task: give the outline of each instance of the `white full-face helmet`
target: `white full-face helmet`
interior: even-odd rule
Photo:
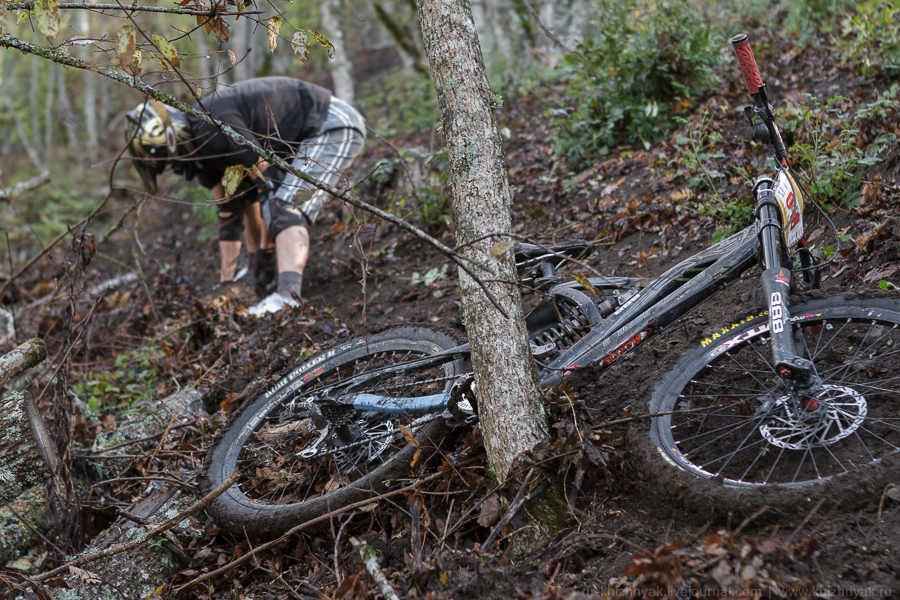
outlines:
[[[148,192],[157,193],[157,175],[163,172],[172,158],[185,152],[185,147],[191,138],[188,121],[182,112],[167,106],[157,100],[151,99],[140,104],[126,114],[126,139],[133,162]]]

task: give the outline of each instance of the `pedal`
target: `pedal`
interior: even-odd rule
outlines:
[[[477,417],[477,403],[475,397],[475,387],[474,376],[470,374],[456,380],[452,385],[450,391],[450,396],[447,407],[449,414],[451,423],[456,424],[472,423]]]

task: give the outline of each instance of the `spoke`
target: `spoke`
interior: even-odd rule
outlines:
[[[770,361],[771,356],[766,356],[765,353],[760,352],[756,345],[761,345],[759,344],[753,343],[753,340],[748,340],[746,347],[752,350],[754,353],[765,366],[764,373],[769,374],[774,374],[776,371],[774,367]]]
[[[763,480],[763,484],[768,483],[786,449],[784,447],[780,447],[778,455],[773,462],[772,465],[767,473],[765,478]]]
[[[860,426],[857,431],[861,430],[865,432],[870,434],[870,436],[882,442],[888,446],[896,452],[896,451],[900,450],[900,448],[893,443],[884,438],[875,432],[864,426]]]
[[[722,472],[728,465],[737,453],[743,451],[744,445],[749,439],[754,432],[758,432],[758,428],[754,427],[747,434],[741,441],[740,443],[731,454],[726,462],[722,466],[717,474]]]
[[[825,378],[830,372],[835,372],[844,367],[844,365],[839,365],[821,374],[823,381],[836,384],[844,383],[848,383],[848,385],[866,385],[866,382],[854,383],[850,378],[861,372],[862,366],[850,373],[845,373],[842,379],[830,378]],[[876,379],[867,383],[882,383],[900,380],[900,375],[899,375],[889,377]],[[881,358],[888,355],[881,355],[877,358]],[[899,349],[896,353],[900,353]]]
[[[819,356],[823,352],[831,346],[831,344],[843,330],[843,329],[849,325],[851,321],[850,319],[845,319],[839,326],[821,348],[817,348],[816,353],[809,358],[811,362],[815,363]],[[826,330],[826,325],[829,321],[824,318],[822,322],[823,326],[823,334]]]
[[[738,369],[742,371],[756,381],[760,387],[764,389],[768,387],[765,383],[761,381],[748,369],[738,361],[733,352],[728,352],[723,355],[726,357],[737,365]],[[754,344],[748,340],[744,346],[753,350],[761,360],[765,363],[767,367],[771,368],[767,359],[760,354],[756,349]],[[774,373],[774,368],[769,371],[763,371],[767,373],[771,372]]]
[[[761,450],[756,455],[752,462],[747,467],[741,475],[739,479],[741,481],[745,481],[747,475],[753,468],[761,458],[765,455],[765,451]]]
[[[844,367],[843,372],[846,373],[853,365],[858,356],[862,353],[864,354],[864,345],[870,334],[874,328],[875,324],[873,321],[866,331],[861,341],[857,345],[856,350],[850,358],[846,360],[842,366]],[[875,343],[879,340],[875,340],[865,348],[866,352]]]
[[[868,446],[859,434],[858,428],[853,434],[862,447],[865,452],[868,456],[871,461],[875,461],[876,457],[872,453]]]
[[[821,480],[823,478],[821,473],[819,470],[818,465],[815,458],[815,454],[814,450],[815,446],[809,445],[809,454],[812,464],[814,472],[816,473],[817,479]]]
[[[693,453],[702,448],[721,439],[725,435],[742,427],[749,424],[752,426],[754,423],[749,417],[742,418],[738,423],[725,425],[683,438],[676,443],[681,444],[695,440],[724,431],[726,433],[710,440],[705,441],[702,445],[691,449],[688,453]]]
[[[834,461],[839,467],[842,473],[847,473],[848,471],[841,461],[837,457],[831,450],[830,445],[827,445],[823,447],[830,456],[831,456]]]
[[[753,393],[733,394],[724,394],[720,393],[700,394],[693,393],[680,395],[679,398],[698,400],[705,400],[714,401],[717,399],[723,400],[727,399],[726,404],[735,404],[733,398],[755,400],[765,394],[761,392],[751,392]]]
[[[793,477],[791,481],[792,483],[796,483],[801,470],[803,466],[805,460],[805,456],[810,453],[810,448],[808,447],[803,450],[803,455],[798,462],[798,464]]]
[[[738,388],[733,385],[714,383],[708,382],[704,380],[691,380],[691,383],[697,386],[702,386],[707,388],[727,390],[729,392],[725,395],[732,396],[756,396],[762,393],[769,392],[772,387],[772,385],[765,389],[760,389],[746,388],[742,387]]]
[[[760,439],[741,447],[734,451],[723,454],[707,460],[700,465],[705,470],[707,466],[712,465],[728,457],[730,463],[731,458],[739,452],[742,452],[764,444],[768,444],[768,441],[761,437]],[[716,475],[720,475],[722,470],[727,466],[727,463],[720,468]]]

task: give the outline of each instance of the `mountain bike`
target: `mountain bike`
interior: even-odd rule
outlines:
[[[822,263],[809,248],[804,233],[804,212],[809,200],[793,172],[746,34],[731,39],[753,105],[745,109],[756,136],[772,146],[775,173],[756,178],[754,224],[676,264],[652,280],[600,276],[565,280],[558,271],[590,250],[586,244],[572,243],[551,248],[528,244],[517,245],[516,258],[521,283],[539,291],[541,299],[525,319],[542,389],[552,387],[582,367],[606,368],[736,281],[757,277],[766,305],[711,332],[660,378],[651,397],[649,439],[659,460],[691,476],[738,488],[793,489],[826,482],[851,484],[849,475],[893,461],[900,445],[900,299],[831,297],[798,302],[794,298],[818,287]],[[430,328],[402,327],[340,344],[301,363],[244,410],[213,451],[208,480],[216,486],[238,471],[242,478],[212,503],[210,513],[225,527],[261,534],[275,533],[354,502],[371,498],[408,476],[410,465],[439,443],[447,429],[478,418],[471,373],[467,371],[470,347]]]

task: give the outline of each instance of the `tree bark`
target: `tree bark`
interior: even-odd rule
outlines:
[[[80,568],[81,577],[71,574],[64,577],[69,589],[59,589],[55,595],[61,600],[117,600],[123,598],[150,598],[158,595],[158,591],[167,581],[181,560],[185,558],[178,545],[189,541],[190,537],[200,535],[202,524],[192,519],[185,519],[174,529],[150,543],[143,544],[125,552],[97,560]],[[108,550],[141,537],[159,523],[178,515],[197,499],[194,495],[176,491],[167,486],[157,486],[148,496],[131,507],[129,514],[140,520],[148,520],[140,523],[121,517],[94,539],[76,558]]]
[[[48,459],[51,455],[50,446],[42,447],[49,439],[45,431],[41,432],[35,431],[43,425],[36,416],[29,393],[22,391],[16,391],[0,397],[0,504],[4,504],[19,496],[28,489],[44,482],[51,476]],[[43,443],[37,443],[37,439],[41,439]]]
[[[20,374],[29,368],[38,364],[46,357],[46,348],[44,344],[40,339],[34,338],[20,345],[4,355],[0,356],[0,389],[7,382]]]
[[[477,281],[461,270],[459,274],[464,321],[471,346],[479,413],[488,458],[499,481],[505,480],[514,459],[548,436],[547,426],[521,308],[512,250],[513,244],[509,242],[511,193],[503,164],[501,142],[490,104],[491,94],[469,2],[463,0],[418,0],[418,10],[425,49],[440,104],[450,163],[450,197],[453,204],[457,241],[465,257],[471,261],[481,282],[494,297],[504,314],[491,304]]]
[[[5,504],[19,496],[28,489],[45,482],[51,475],[56,466],[56,455],[48,434],[34,406],[29,394],[24,391],[12,391],[0,397],[0,504]],[[46,348],[39,339],[31,339],[0,358],[0,387],[27,369],[41,362],[46,356]]]

